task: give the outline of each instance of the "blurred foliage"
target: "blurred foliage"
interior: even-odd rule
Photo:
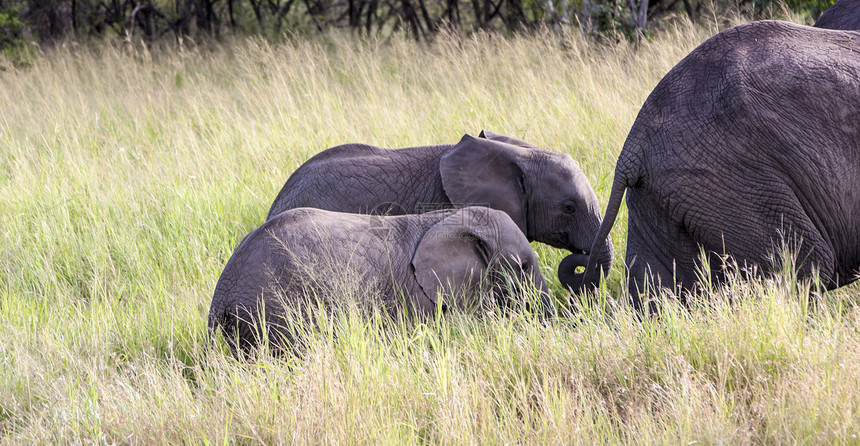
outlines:
[[[233,35],[260,35],[271,38],[289,34],[310,34],[333,29],[348,29],[360,35],[387,38],[396,33],[407,34],[419,40],[428,40],[441,30],[466,33],[476,30],[508,33],[544,27],[555,29],[568,24],[581,24],[584,32],[602,38],[638,40],[666,18],[686,16],[695,23],[705,12],[719,16],[727,11],[740,12],[754,18],[766,18],[781,10],[816,18],[832,4],[831,0],[458,0],[60,0],[0,0],[0,48],[8,58],[20,53],[27,42],[49,45],[69,40],[80,41],[95,38],[153,41],[192,38],[202,41]]]
[[[585,9],[583,15],[588,26],[588,31],[599,38],[609,38],[617,41],[623,38],[630,40],[634,40],[640,32],[646,31],[638,28],[630,7],[622,0],[603,0]]]
[[[631,40],[650,36],[653,28],[658,27],[664,21],[684,16],[695,23],[701,21],[705,17],[730,17],[739,14],[756,20],[778,18],[782,18],[790,14],[806,17],[810,24],[835,2],[832,0],[653,0],[647,0],[647,16],[640,18],[641,22],[647,22],[647,27],[638,23],[633,4],[630,0],[598,0],[592,1],[584,0],[577,8],[582,12],[578,17],[585,26],[587,32],[602,39],[609,38],[617,41],[623,38]]]
[[[7,9],[0,9],[0,48],[4,48],[15,45],[21,41],[23,34],[24,25],[19,16],[18,10],[15,8],[9,8]]]
[[[818,17],[835,2],[831,0],[759,0],[757,1],[750,1],[753,7],[753,13],[756,15],[762,14],[767,8],[777,8],[783,5],[793,12],[809,15],[814,18]]]

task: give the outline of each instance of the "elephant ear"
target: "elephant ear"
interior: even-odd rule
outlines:
[[[431,301],[438,305],[441,294],[447,299],[454,299],[453,303],[464,309],[469,303],[463,299],[473,298],[480,289],[484,274],[488,267],[491,258],[490,245],[480,229],[473,226],[484,222],[480,216],[468,215],[469,208],[457,211],[435,224],[427,231],[419,242],[412,259],[415,277],[421,288]],[[487,209],[481,209],[486,214]]]
[[[455,207],[484,206],[503,211],[509,215],[523,233],[527,235],[527,200],[523,170],[518,162],[526,157],[526,149],[517,146],[491,140],[464,135],[460,142],[440,159],[440,170],[443,187],[449,199]]]
[[[508,136],[498,134],[484,130],[482,130],[478,137],[481,138],[504,143],[509,144],[516,146],[530,149],[534,149],[539,148],[532,144],[522,140]]]

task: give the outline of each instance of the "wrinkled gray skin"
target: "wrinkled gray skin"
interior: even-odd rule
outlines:
[[[240,244],[227,263],[216,286],[209,313],[210,335],[222,327],[235,355],[237,348],[247,351],[260,343],[261,327],[254,323],[264,312],[269,342],[274,351],[288,350],[294,340],[283,324],[285,311],[300,311],[318,302],[314,296],[332,304],[345,299],[344,292],[350,285],[361,294],[382,296],[384,308],[405,310],[409,314],[421,316],[433,315],[439,305],[465,308],[486,307],[491,302],[476,302],[478,293],[486,293],[502,303],[509,302],[511,287],[503,285],[513,277],[515,290],[526,290],[521,285],[532,284],[539,290],[541,312],[550,317],[554,309],[535,254],[527,240],[506,213],[482,207],[468,207],[463,209],[439,211],[419,215],[381,216],[350,214],[307,208],[299,208],[280,213],[249,234]]]
[[[458,144],[416,147],[391,150],[360,144],[347,144],[330,148],[313,157],[297,169],[286,182],[270,209],[268,219],[285,210],[300,207],[313,207],[341,212],[398,215],[422,213],[430,210],[478,205],[506,211],[530,241],[537,241],[578,254],[587,254],[602,219],[597,198],[588,180],[569,155],[538,148],[521,140],[484,131],[476,138],[466,134]],[[559,271],[560,282],[578,292],[583,286],[582,274],[575,273],[576,266],[584,267],[587,256],[576,255],[565,259],[569,268]],[[610,242],[600,253],[599,262],[607,273],[612,263],[612,246]]]
[[[770,260],[783,239],[799,243],[796,251],[802,277],[809,277],[816,268],[827,290],[856,281],[860,264],[860,33],[824,30],[775,21],[760,21],[725,30],[699,46],[664,77],[644,103],[619,157],[605,218],[592,248],[599,251],[616,217],[625,189],[629,211],[627,249],[628,286],[635,308],[643,310],[642,294],[656,291],[643,285],[651,272],[650,284],[689,289],[695,285],[700,246],[708,253],[713,281],[723,281],[721,253],[731,254],[740,266],[758,265],[758,273],[770,274],[778,267]],[[590,262],[585,275],[594,274],[595,262]]]
[[[814,25],[815,27],[820,28],[839,30],[860,30],[860,0],[839,0],[821,15]]]

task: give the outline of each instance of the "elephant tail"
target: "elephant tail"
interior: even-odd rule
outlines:
[[[604,249],[607,238],[614,224],[626,189],[630,183],[628,176],[618,169],[616,169],[610,196],[604,216],[596,235],[591,248],[587,265],[583,275],[583,284],[598,283],[598,278],[597,264]]]

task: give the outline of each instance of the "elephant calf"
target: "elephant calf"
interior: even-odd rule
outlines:
[[[222,327],[235,355],[238,347],[246,351],[261,342],[260,334],[265,327],[270,346],[276,351],[283,350],[293,341],[283,323],[286,312],[307,310],[311,303],[335,304],[350,294],[380,296],[388,309],[404,307],[409,314],[433,315],[438,306],[452,306],[467,309],[487,305],[480,297],[510,298],[510,279],[514,277],[514,289],[522,290],[521,285],[530,282],[540,291],[540,307],[549,315],[554,309],[535,254],[526,238],[506,213],[482,207],[468,207],[463,209],[438,211],[419,215],[383,216],[348,214],[308,208],[300,208],[280,213],[252,232],[242,241],[227,263],[216,286],[209,314],[210,335]]]
[[[576,266],[585,266],[591,245],[602,220],[597,198],[587,178],[569,155],[542,149],[518,139],[483,131],[477,138],[466,134],[457,144],[388,149],[361,144],[346,144],[324,150],[303,164],[291,175],[272,204],[268,219],[286,210],[301,207],[311,207],[349,213],[400,215],[476,205],[501,210],[508,214],[528,239],[571,251],[559,276],[562,283],[577,288],[583,283],[580,275],[574,272]],[[605,273],[612,263],[612,246],[610,242],[596,256]]]

